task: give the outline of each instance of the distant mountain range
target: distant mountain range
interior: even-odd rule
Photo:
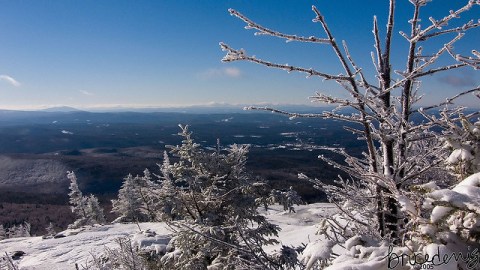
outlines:
[[[122,123],[126,122],[131,123],[158,123],[158,119],[168,119],[168,121],[178,123],[183,123],[189,119],[198,119],[212,115],[223,115],[228,119],[227,115],[238,114],[245,115],[259,113],[269,113],[257,111],[248,111],[244,110],[242,105],[217,105],[213,106],[198,106],[166,108],[133,108],[121,107],[104,109],[84,110],[66,106],[55,107],[34,111],[0,110],[0,126],[7,126],[29,124],[75,123]],[[293,112],[306,113],[320,113],[327,108],[324,108],[300,105],[285,105],[279,106],[271,105],[271,107]]]
[[[251,104],[234,104],[217,103],[213,104],[169,107],[131,107],[123,106],[100,108],[94,108],[84,109],[84,111],[97,112],[141,112],[145,113],[158,112],[166,112],[189,113],[199,113],[203,114],[205,113],[209,114],[216,113],[240,113],[244,111],[244,107],[251,106]],[[327,107],[312,106],[306,105],[298,105],[284,104],[280,105],[276,104],[262,104],[254,106],[261,107],[268,107],[297,112],[315,112],[324,111]],[[46,110],[53,111],[74,111],[79,109],[68,107],[54,107]]]
[[[132,107],[118,107],[102,108],[82,109],[66,106],[58,106],[34,111],[30,110],[26,111],[16,110],[4,110],[0,109],[0,125],[6,125],[26,123],[48,123],[60,121],[74,123],[85,121],[126,122],[125,121],[133,123],[138,122],[153,122],[157,121],[158,117],[165,117],[172,120],[177,119],[184,119],[188,114],[190,118],[194,115],[222,114],[220,115],[239,114],[266,113],[268,112],[243,109],[249,105],[211,104],[209,105],[200,105],[181,107],[150,107],[146,108]],[[293,105],[283,104],[281,105],[271,104],[254,105],[260,107],[269,107],[289,112],[302,113],[321,113],[325,111],[329,111],[334,107],[325,107],[302,105]],[[353,112],[352,108],[347,108],[341,111],[342,113],[349,114]],[[467,109],[466,112],[473,112],[473,109]],[[432,110],[431,113],[439,113]]]
[[[0,108],[0,112],[35,112],[62,113],[81,112],[104,113],[129,112],[149,113],[158,112],[190,113],[195,114],[236,113],[240,113],[244,112],[244,108],[252,105],[248,104],[238,104],[234,105],[221,103],[219,104],[198,105],[171,107],[131,107],[123,106],[90,108],[80,109],[69,106],[57,106],[44,109],[34,110],[5,110]],[[324,107],[304,105],[279,104],[257,104],[256,107],[269,107],[294,112],[299,112],[303,113],[310,112],[321,112],[330,108],[328,107]]]
[[[76,112],[83,111],[72,107],[66,106],[59,106],[57,107],[53,107],[45,109],[40,110],[40,111],[49,112]]]

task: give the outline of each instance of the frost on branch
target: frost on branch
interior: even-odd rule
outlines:
[[[221,48],[223,51],[227,51],[227,53],[222,59],[223,62],[230,62],[234,61],[241,60],[245,59],[245,52],[243,49],[239,50],[236,50],[232,49],[227,45],[223,43],[220,43]]]
[[[229,9],[230,14],[240,19],[246,23],[245,29],[254,29],[258,31],[254,35],[268,35],[280,38],[286,39],[287,42],[296,41],[302,42],[323,43],[329,43],[331,40],[323,38],[319,38],[312,36],[306,37],[281,33],[264,27],[256,23],[245,16],[239,12],[233,9]]]

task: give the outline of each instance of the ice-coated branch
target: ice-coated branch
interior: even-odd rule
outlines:
[[[432,18],[429,19],[432,23],[432,24],[423,30],[419,31],[416,35],[411,37],[409,40],[411,42],[416,42],[423,38],[425,36],[431,31],[435,29],[438,29],[448,24],[452,19],[459,18],[461,13],[465,12],[469,10],[475,5],[480,5],[480,1],[476,0],[469,0],[467,4],[455,11],[451,10],[450,14],[439,20],[436,20]]]
[[[446,44],[435,53],[431,58],[421,65],[415,68],[413,71],[403,74],[404,78],[400,80],[399,80],[383,91],[380,94],[393,91],[395,89],[403,85],[408,81],[410,81],[414,79],[424,68],[432,64],[442,55],[447,51],[449,47],[450,47],[457,41],[461,39],[464,35],[463,33],[459,33],[458,35]]]
[[[339,155],[345,158],[345,164],[341,164],[331,158],[327,157],[320,155],[317,157],[330,165],[345,171],[351,176],[361,180],[365,173],[368,173],[368,165],[365,160],[354,157],[350,155],[343,148],[321,147],[319,149],[328,151]]]
[[[317,92],[316,92],[314,96],[309,97],[312,102],[317,102],[327,104],[334,104],[338,106],[332,111],[336,111],[345,107],[349,107],[354,109],[362,114],[363,118],[356,118],[361,121],[361,119],[366,120],[367,118],[371,119],[375,119],[379,121],[383,120],[379,116],[374,110],[375,104],[373,103],[363,95],[356,95],[356,102],[349,100],[327,95]],[[325,116],[326,112],[321,115]],[[366,106],[368,109],[367,111]]]
[[[280,38],[286,39],[287,42],[291,41],[306,42],[326,44],[330,43],[329,39],[315,37],[313,36],[306,37],[294,35],[286,34],[273,30],[269,29],[258,24],[248,18],[239,12],[233,9],[228,9],[229,13],[245,22],[247,24],[246,29],[254,29],[260,31],[255,33],[255,35],[268,35]]]
[[[355,70],[355,73],[359,75],[360,77],[359,86],[363,87],[368,91],[372,92],[374,94],[378,94],[377,90],[380,90],[380,88],[370,84],[366,79],[361,68],[357,65],[356,64],[351,55],[346,42],[344,41],[343,40],[342,44],[347,57],[347,58],[352,66]]]
[[[337,203],[339,202],[333,201],[332,201],[341,212],[346,215],[352,220],[353,220],[358,223],[362,225],[367,227],[372,225],[370,225],[368,224],[355,217],[349,212],[345,210],[342,206]]]
[[[345,57],[342,53],[323,16],[318,9],[314,6],[312,6],[312,9],[316,15],[316,17],[312,22],[319,22],[322,26],[327,36],[331,43],[333,49],[348,76],[348,80],[352,87],[354,93],[353,95],[359,102],[360,112],[361,116],[360,120],[365,130],[365,136],[370,157],[372,161],[371,168],[374,171],[376,171],[377,163],[375,153],[373,140],[369,125],[366,120],[365,108],[361,99],[359,88],[355,79],[354,80],[355,73],[353,73],[349,66]]]
[[[321,114],[307,113],[306,114],[300,113],[295,113],[289,112],[282,110],[277,109],[268,107],[261,107],[249,106],[244,108],[244,110],[253,110],[266,111],[279,114],[288,116],[290,119],[301,118],[326,118],[342,120],[344,121],[356,123],[363,123],[364,121],[363,119],[358,116],[351,115],[349,116],[338,114],[332,112],[326,111]]]
[[[389,9],[388,21],[387,26],[387,30],[385,40],[385,50],[382,56],[385,65],[387,69],[390,69],[391,42],[393,33],[394,22],[395,6],[395,0],[390,0]]]
[[[479,70],[480,68],[480,54],[478,51],[474,50],[472,50],[472,54],[477,58],[475,58],[471,56],[464,56],[459,54],[455,54],[453,51],[452,47],[448,47],[447,50],[450,55],[457,61],[466,65],[470,66],[476,70]]]
[[[366,124],[369,118],[371,117],[367,117],[365,114],[361,115],[353,115],[355,114],[349,115],[349,116],[332,112],[326,111],[324,112],[323,113],[324,117],[328,119],[335,119],[344,121],[349,122],[362,124]]]
[[[256,254],[255,250],[244,235],[242,229],[238,226],[237,222],[235,225],[239,234],[240,237],[250,251],[250,254],[254,256],[265,268],[266,269],[273,269],[267,266],[260,257]],[[278,267],[279,265],[275,262],[271,260],[270,259],[268,255],[261,249],[258,250],[258,247],[262,244],[257,242],[255,245],[257,247],[257,251],[260,251],[262,257],[268,261],[271,265]]]
[[[346,60],[340,49],[323,16],[318,9],[314,6],[312,6],[312,9],[316,15],[316,17],[313,21],[315,22],[319,22],[322,26],[329,40],[334,51],[342,65],[344,69],[347,74],[350,81],[355,92],[359,92],[355,83],[354,77],[354,73],[353,73],[348,65]]]
[[[279,114],[288,116],[290,119],[301,118],[324,118],[326,117],[322,114],[314,114],[308,113],[310,114],[295,113],[289,112],[282,110],[277,109],[268,107],[264,107],[248,106],[249,107],[244,107],[244,110],[251,110],[266,111]]]
[[[420,111],[424,111],[440,107],[446,105],[452,104],[452,102],[458,98],[471,93],[476,93],[474,92],[480,91],[480,86],[475,88],[467,90],[457,94],[454,96],[446,99],[445,101],[435,105],[425,107],[419,108],[421,109],[416,110],[416,112]]]
[[[480,20],[476,23],[472,20],[461,26],[454,28],[443,30],[429,34],[425,35],[418,40],[420,41],[424,41],[430,38],[445,34],[451,33],[458,32],[462,31],[463,32],[470,29],[475,28],[480,26]],[[429,18],[432,20],[433,20],[433,18]]]
[[[427,164],[422,168],[413,172],[407,171],[407,175],[402,178],[401,184],[403,184],[408,181],[411,180],[413,180],[424,174],[424,173],[441,164],[442,162],[443,164],[443,160],[438,160]],[[413,170],[414,166],[410,169]]]
[[[459,68],[467,66],[467,64],[465,63],[458,63],[450,65],[449,65],[431,69],[427,71],[419,73],[413,77],[414,79],[422,77],[427,75],[431,75],[435,73],[445,71]]]
[[[288,72],[295,72],[306,73],[307,77],[316,76],[321,77],[327,80],[337,80],[341,81],[350,80],[349,76],[339,75],[335,75],[324,73],[317,71],[312,68],[305,68],[293,66],[286,64],[279,64],[259,59],[254,56],[248,56],[244,50],[237,50],[232,48],[221,41],[220,46],[223,51],[227,51],[227,54],[222,58],[222,62],[228,62],[239,61],[243,60],[263,65],[271,68],[275,68],[284,70]]]
[[[313,101],[311,102],[316,102],[328,104],[338,104],[342,106],[345,106],[358,107],[359,103],[353,102],[349,100],[327,95],[317,92],[316,91],[315,95],[309,98]]]
[[[352,134],[363,135],[364,137],[364,131],[362,130],[357,129],[347,126],[343,126],[343,128],[347,131],[354,133]]]
[[[7,252],[5,252],[5,256],[0,257],[1,260],[6,260],[7,264],[7,269],[12,270],[17,270],[19,269],[17,265],[15,264],[11,258],[11,256],[9,256]]]
[[[382,55],[380,39],[379,31],[378,26],[377,18],[378,17],[374,16],[373,23],[374,23],[372,32],[374,35],[374,39],[375,41],[374,46],[376,50],[377,60],[377,62],[373,61],[377,71],[377,73],[380,73],[379,67],[383,66],[383,63],[381,55]],[[374,60],[374,56],[372,54],[372,60]]]

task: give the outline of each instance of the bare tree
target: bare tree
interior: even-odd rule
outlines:
[[[400,210],[399,198],[409,191],[411,184],[419,184],[431,170],[443,162],[443,152],[440,142],[432,139],[438,136],[433,127],[447,127],[449,122],[459,122],[461,118],[470,119],[479,113],[462,114],[462,109],[450,109],[450,105],[460,97],[473,93],[480,98],[478,86],[462,92],[438,104],[421,108],[415,106],[422,97],[420,81],[426,76],[437,75],[454,69],[469,68],[480,69],[480,53],[476,50],[472,50],[470,55],[461,55],[456,53],[453,46],[469,32],[480,26],[480,21],[461,21],[460,16],[477,8],[480,4],[478,0],[465,1],[459,9],[451,11],[442,18],[430,18],[429,22],[420,25],[420,12],[431,1],[425,0],[409,0],[413,8],[409,31],[399,31],[408,44],[408,50],[404,52],[405,67],[395,71],[392,65],[392,39],[396,25],[395,20],[397,4],[395,0],[390,0],[385,35],[381,35],[376,17],[373,18],[373,51],[371,55],[376,77],[364,73],[364,69],[357,65],[349,50],[346,41],[338,42],[317,6],[312,7],[315,17],[312,21],[320,24],[323,29],[324,37],[291,35],[269,29],[251,20],[236,10],[229,9],[230,14],[245,22],[247,29],[254,29],[258,35],[267,35],[294,42],[307,42],[330,47],[343,68],[342,74],[335,74],[314,69],[277,63],[252,56],[242,49],[235,49],[224,43],[219,44],[226,53],[222,62],[246,61],[290,72],[299,72],[314,77],[336,82],[349,94],[349,99],[318,93],[311,97],[312,101],[336,105],[335,109],[318,114],[307,114],[293,113],[266,107],[249,107],[245,109],[263,110],[284,114],[290,117],[334,118],[351,123],[345,128],[358,135],[366,142],[366,152],[362,158],[352,156],[344,149],[339,148],[333,151],[347,158],[345,163],[339,163],[322,156],[320,158],[345,171],[358,181],[368,190],[369,203],[373,205],[373,209],[369,214],[375,217],[380,238],[390,238],[395,244],[402,240],[402,225],[404,218]],[[441,37],[449,41],[435,48],[435,43],[427,42]],[[351,108],[355,112],[347,115],[341,111],[345,108]],[[330,191],[341,195],[341,189],[330,187]],[[412,120],[417,115],[424,118],[422,122]],[[434,53],[425,53],[424,45],[428,47]],[[440,64],[439,57],[451,59],[447,64],[444,58]],[[361,224],[361,220],[351,215],[352,219]],[[377,78],[374,82],[369,78]],[[437,116],[441,109],[441,117]]]

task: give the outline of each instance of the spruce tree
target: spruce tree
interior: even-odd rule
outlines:
[[[2,240],[6,238],[6,231],[4,227],[3,228],[3,224],[0,224],[0,240]]]
[[[175,248],[161,259],[162,267],[181,269],[205,269],[210,266],[216,269],[235,269],[239,268],[258,269],[267,269],[274,265],[273,260],[264,252],[262,246],[277,242],[270,237],[276,236],[279,229],[276,225],[269,223],[264,216],[260,215],[257,210],[259,206],[254,190],[255,178],[248,174],[245,167],[248,150],[248,146],[242,145],[233,145],[225,149],[218,146],[216,151],[209,152],[203,149],[200,145],[195,143],[187,127],[181,127],[182,145],[171,147],[171,154],[179,160],[170,165],[166,160],[161,168],[163,184],[162,189],[164,204],[175,208],[167,211],[176,215],[159,215],[176,231],[170,245]]]
[[[112,201],[112,212],[117,214],[119,217],[113,222],[129,222],[142,221],[146,220],[146,216],[141,212],[142,205],[142,201],[138,189],[140,188],[137,184],[134,177],[130,174],[124,178],[124,181],[118,195],[118,199]]]
[[[100,206],[97,198],[93,195],[87,196],[89,197],[84,196],[78,186],[77,178],[74,172],[67,172],[67,177],[70,181],[70,186],[69,201],[71,206],[71,210],[77,218],[74,223],[69,225],[69,228],[76,228],[87,225],[100,224],[105,224],[105,219],[103,210]]]

